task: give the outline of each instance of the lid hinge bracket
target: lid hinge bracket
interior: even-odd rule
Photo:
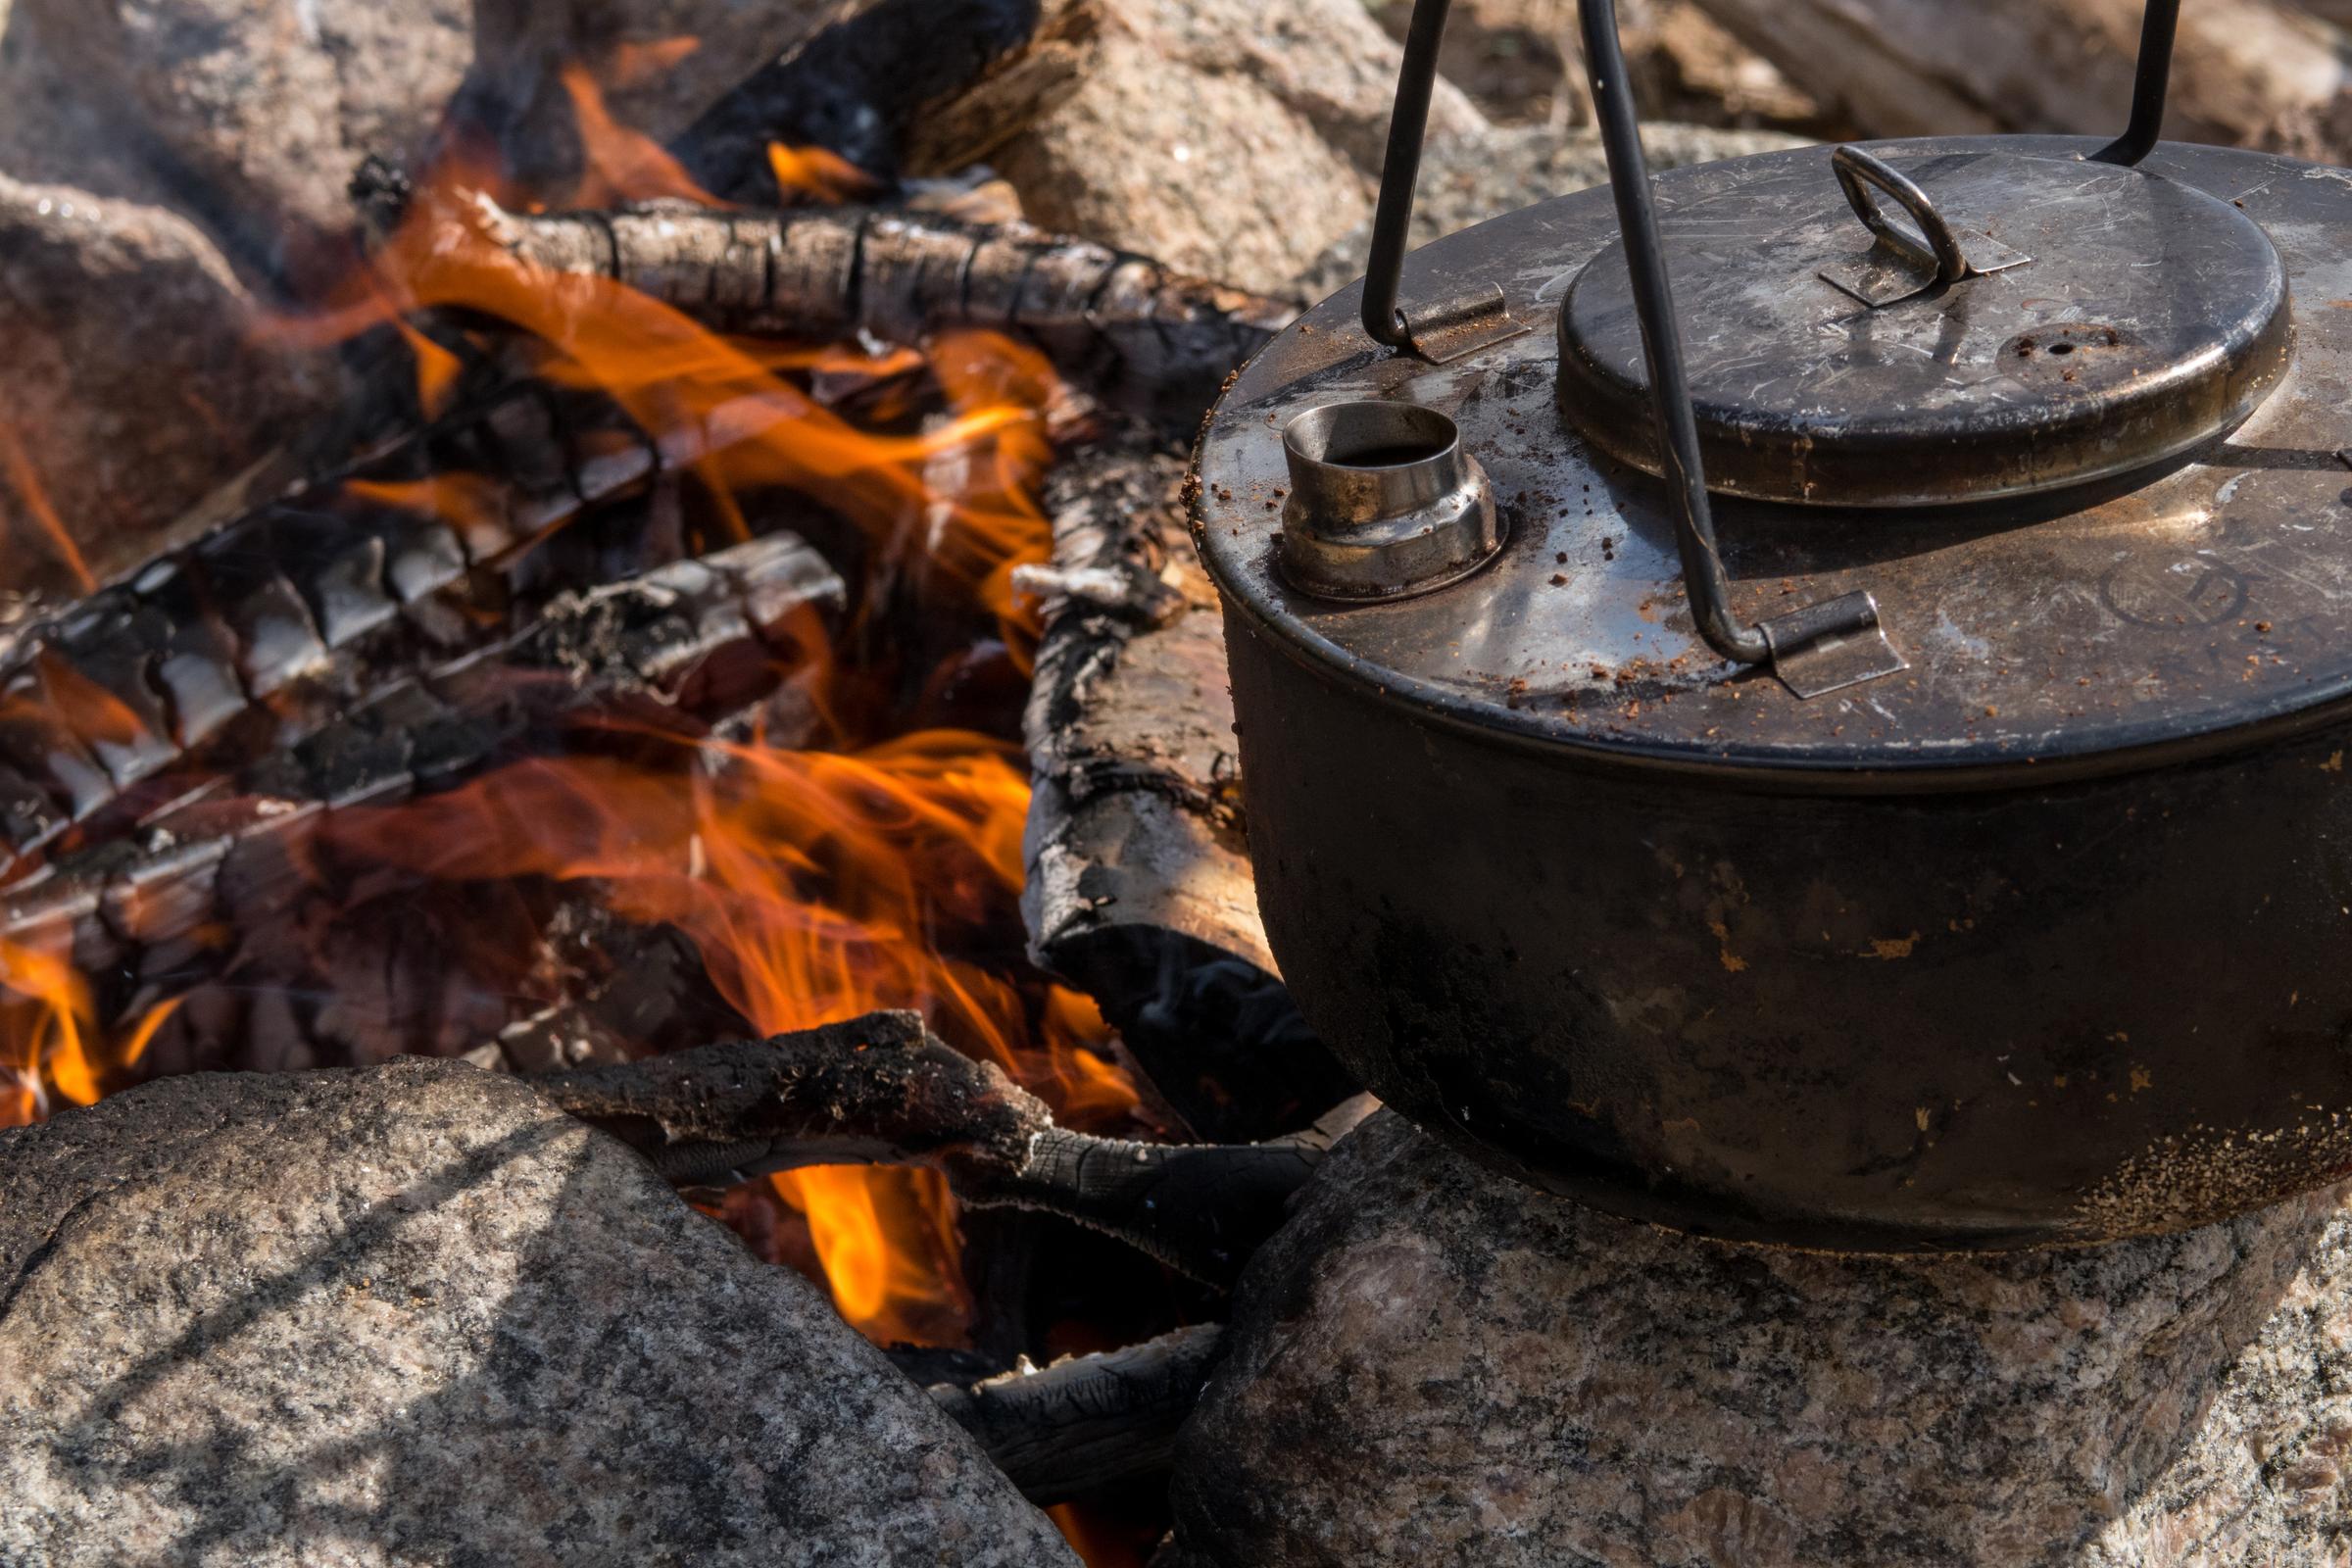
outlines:
[[[1807,700],[1905,670],[1909,665],[1886,636],[1874,596],[1858,590],[1758,622],[1757,628],[1768,646],[1772,670],[1796,697]]]
[[[1408,351],[1433,364],[1446,364],[1530,330],[1532,324],[1512,318],[1501,286],[1492,283],[1418,311],[1398,310],[1397,314]]]

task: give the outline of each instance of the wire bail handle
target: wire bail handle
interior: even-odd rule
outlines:
[[[1762,624],[1746,624],[1731,611],[1729,580],[1718,549],[1652,189],[1639,131],[1614,0],[1579,0],[1579,24],[1655,407],[1664,480],[1675,499],[1678,547],[1695,625],[1709,646],[1729,661],[1773,665],[1800,696],[1818,695],[1790,675],[1800,630],[1807,646],[1882,637],[1876,604],[1867,593],[1848,594]],[[1374,342],[1426,358],[1445,360],[1493,340],[1456,329],[1428,344],[1399,301],[1399,287],[1440,47],[1451,0],[1416,0],[1403,51],[1362,295],[1362,326]],[[2149,0],[2143,15],[2131,122],[2123,135],[2090,155],[2090,160],[2128,167],[2140,163],[2156,145],[2165,111],[2180,0]],[[1920,209],[1913,207],[1899,186],[1918,187],[1873,158],[1899,185],[1873,179],[1920,218],[1939,277],[1951,262]],[[1849,199],[1883,239],[1894,228],[1864,192],[1848,181],[1847,160],[1838,168]],[[1439,311],[1456,319],[1480,314],[1450,301]],[[1498,289],[1493,292],[1509,333],[1526,329],[1509,319]]]

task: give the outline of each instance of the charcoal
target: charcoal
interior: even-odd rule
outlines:
[[[461,541],[445,523],[399,509],[361,505],[353,520],[376,536],[383,549],[382,580],[405,607],[464,580],[466,564]]]
[[[202,541],[196,559],[223,620],[237,641],[237,665],[247,690],[258,700],[323,668],[327,648],[299,591],[284,575],[269,544],[267,514],[258,526],[224,531]]]
[[[964,1056],[932,1036],[914,1012],[883,1012],[764,1040],[705,1045],[641,1061],[584,1067],[534,1080],[556,1104],[638,1148],[667,1179],[684,1188],[729,1183],[757,1174],[851,1160],[934,1164],[964,1202],[974,1206],[1008,1206],[1053,1212],[1118,1239],[1190,1277],[1218,1286],[1231,1284],[1333,1143],[1369,1112],[1374,1102],[1360,1096],[1306,1130],[1254,1145],[1156,1145],[1098,1137],[1055,1126],[1049,1109],[992,1064]]]
[[[672,495],[649,509],[632,496],[657,469],[658,456],[639,432],[567,415],[556,396],[512,389],[342,473],[241,515],[22,634],[0,670],[9,710],[0,723],[0,765],[31,787],[0,799],[11,824],[0,839],[14,858],[54,840],[53,818],[78,823],[114,806],[127,788],[184,763],[217,770],[289,745],[361,703],[386,678],[500,645],[564,584],[642,571],[675,555],[685,539]],[[346,480],[399,483],[436,471],[435,463],[456,463],[455,474],[496,476],[509,465],[545,488],[506,499],[464,537],[448,523],[343,487]],[[101,715],[81,712],[57,686],[92,683],[114,701]],[[532,532],[563,526],[555,541],[517,552]],[[592,504],[596,512],[572,541],[573,523]],[[486,476],[482,495],[503,494]]]
[[[99,908],[111,928],[126,942],[145,945],[193,932],[212,912],[216,878],[233,844],[231,840],[218,838],[169,846],[132,861],[104,887]]]
[[[330,811],[449,788],[514,756],[596,742],[576,730],[579,718],[626,709],[647,727],[697,739],[707,716],[722,716],[765,694],[789,650],[779,635],[800,614],[841,614],[847,590],[816,553],[795,535],[772,534],[591,592],[561,597],[507,645],[388,685],[363,704],[246,765],[224,786],[144,818],[136,836],[112,838],[67,858],[0,909],[0,937],[55,941],[62,933],[105,960],[97,971],[153,980],[160,972],[138,948],[172,945],[171,970],[184,988],[208,980],[281,989],[302,980],[321,955],[340,956],[316,1006],[275,1007],[248,1026],[265,1032],[248,1043],[231,1033],[204,1037],[244,1066],[375,1058],[396,1048],[455,1049],[496,1036],[505,1017],[484,1021],[480,997],[453,1000],[438,951],[397,925],[381,933],[320,935],[306,930],[317,829]],[[662,953],[609,996],[548,1018],[515,1046],[535,1065],[557,1065],[538,1038],[653,1039],[657,1013],[709,1032],[727,1025],[689,996],[700,970]],[[227,934],[227,946],[194,941],[210,927]]]
[[[233,639],[212,614],[187,572],[176,560],[156,563],[131,581],[131,591],[171,628],[154,665],[154,684],[171,698],[175,738],[183,748],[196,748],[243,711],[251,702],[238,672]]]
[[[829,340],[866,332],[888,341],[913,343],[955,327],[990,328],[1026,336],[1045,350],[1061,372],[1188,433],[1224,377],[1295,315],[1291,305],[1176,272],[1141,256],[1018,225],[978,225],[934,214],[873,208],[732,212],[661,201],[606,213],[508,214],[477,200],[465,212],[514,256],[554,270],[612,277],[723,330]],[[664,439],[699,444],[704,437],[675,427]],[[671,463],[691,461],[693,451],[666,450]],[[758,403],[747,412],[773,416]]]
[[[48,791],[9,766],[0,764],[0,844],[16,857],[29,855],[45,847],[70,825],[70,817]]]
[[[165,616],[139,604],[127,593],[112,592],[93,597],[80,615],[66,623],[55,646],[54,657],[101,690],[110,701],[110,711],[82,725],[84,742],[118,788],[127,787],[175,761],[179,754],[174,725],[158,688],[148,679],[154,657],[170,643],[171,627]]]
[[[300,579],[325,642],[329,648],[344,648],[395,620],[401,609],[384,582],[385,549],[382,539],[370,536],[348,538],[348,525],[335,518],[336,529],[346,535],[346,544],[336,556]]]
[[[24,670],[0,687],[0,763],[43,789],[72,821],[79,821],[113,799],[113,779],[64,723],[52,703],[50,692],[35,670]]]
[[[1045,625],[1024,727],[1035,784],[1029,818],[1023,912],[1038,960],[1095,998],[1170,1106],[1200,1135],[1220,1140],[1265,1138],[1314,1116],[1353,1092],[1354,1083],[1298,1014],[1280,981],[1260,923],[1242,827],[1219,604],[1186,530],[1177,497],[1184,461],[1155,443],[1131,437],[1105,443],[1053,476],[1046,497],[1054,524],[1054,561],[1016,579],[1045,598]]]

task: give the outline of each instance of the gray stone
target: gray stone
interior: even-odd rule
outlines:
[[[464,89],[477,122],[511,138],[570,117],[560,69],[575,62],[609,82],[615,117],[659,139],[675,133],[723,92],[856,0],[17,0],[0,40],[0,169],[20,178],[77,184],[100,194],[169,206],[201,223],[243,271],[310,284],[341,260],[326,245],[351,226],[346,182],[366,153],[412,161],[426,149],[446,108]],[[629,70],[628,48],[683,38],[699,41],[692,52],[658,69]]]
[[[1277,291],[1334,238],[1369,214],[1400,55],[1357,0],[1104,0],[1095,51],[1076,89],[1054,112],[993,155],[1034,222],[1154,256],[1173,267],[1260,291]],[[1472,135],[1486,122],[1459,91],[1441,81],[1430,122],[1440,135]]]
[[[282,1076],[210,1075],[158,1081],[0,1140],[0,1564],[1072,1564],[1054,1530],[943,1415],[795,1274],[757,1263],[723,1229],[692,1212],[623,1146],[562,1115],[522,1084],[454,1063],[409,1058],[371,1069]]]
[[[1307,1189],[1292,1223],[1258,1254],[1236,1298],[1227,1358],[1182,1441],[1176,1489],[1179,1535],[1199,1562],[1228,1568],[1451,1563],[1625,1568],[2315,1568],[2352,1556],[2345,1474],[2352,1447],[2352,1212],[2341,1190],[2184,1235],[2079,1251],[1902,1259],[1810,1254],[1703,1242],[1605,1216],[1490,1174],[1385,1112],[1341,1146]]]
[[[1417,246],[1536,202],[1605,183],[1609,172],[1596,129],[1566,131],[1535,125],[1500,127],[1477,133],[1434,138],[1426,151],[1413,212],[1412,244]],[[1805,139],[1779,132],[1655,122],[1643,125],[1643,146],[1652,172],[1802,145]],[[1368,209],[1363,220],[1336,238],[1292,283],[1290,292],[1309,301],[1325,298],[1363,274],[1369,250],[1370,222]]]
[[[252,302],[222,257],[195,225],[164,210],[98,198],[74,187],[25,185],[0,174],[0,339],[9,345],[8,374],[0,379],[0,422],[74,550],[98,576],[145,559],[162,524],[260,457],[286,427],[323,404],[334,381],[318,357],[260,341]],[[76,586],[66,552],[42,525],[25,492],[28,474],[0,466],[0,516],[7,517],[8,586],[71,591]]]

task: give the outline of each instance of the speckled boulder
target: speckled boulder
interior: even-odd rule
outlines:
[[[1278,291],[1336,236],[1368,216],[1401,53],[1356,0],[1101,0],[1091,50],[1073,90],[1053,111],[989,155],[1018,191],[1027,217],[1043,225],[1152,255],[1170,266],[1261,291]],[[1438,83],[1430,122],[1439,135],[1469,135],[1484,127],[1484,119],[1453,86]]]
[[[1600,1215],[1491,1175],[1386,1113],[1342,1145],[1242,1284],[1225,1362],[1183,1440],[1177,1486],[1180,1536],[1200,1568],[1455,1563],[1554,1568],[2316,1568],[2352,1559],[2344,1472],[2352,1443],[2352,1219],[2339,1191],[2181,1236],[2071,1252],[1900,1260],[1811,1255],[1706,1243]]]
[[[23,184],[0,172],[0,341],[8,345],[9,371],[0,381],[0,538],[7,557],[0,578],[9,588],[72,592],[146,559],[181,512],[269,451],[289,427],[324,408],[336,384],[319,356],[264,341],[261,312],[199,227],[166,210],[96,197],[71,186]],[[47,508],[55,532],[43,522],[35,502]]]
[[[1075,1562],[1054,1532],[967,1440],[793,1273],[759,1264],[725,1231],[689,1210],[624,1147],[563,1116],[521,1084],[455,1063],[408,1059],[362,1071],[166,1079],[0,1140],[0,1564],[340,1565],[1067,1565]]]

